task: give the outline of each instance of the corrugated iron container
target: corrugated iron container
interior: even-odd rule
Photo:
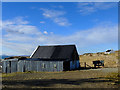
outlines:
[[[34,60],[30,59],[32,60],[20,60],[18,63],[18,72],[32,71],[38,71],[36,72],[43,71],[53,72],[56,71],[63,71],[63,61],[50,61],[38,60]]]
[[[8,73],[17,72],[17,69],[18,59],[10,59],[2,61],[2,72],[4,73]]]
[[[18,72],[35,71],[40,72],[41,70],[41,72],[45,71],[50,72],[63,71],[64,69],[63,65],[64,61],[62,60],[46,60],[42,59],[44,60],[36,59],[30,59],[20,60],[16,59],[12,59],[10,60],[5,60],[1,63],[3,63],[3,67],[2,69],[3,73],[7,73]],[[79,60],[75,60],[77,61],[70,61],[70,70],[74,69],[79,67]],[[66,64],[65,66],[67,66]]]

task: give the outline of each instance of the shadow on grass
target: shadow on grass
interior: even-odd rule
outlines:
[[[102,67],[81,67],[79,68],[71,71],[80,70],[84,70],[95,69],[100,69]]]
[[[100,77],[99,78],[95,78],[81,79],[74,80],[70,79],[48,79],[34,80],[24,80],[16,81],[18,80],[11,81],[13,80],[9,81],[11,80],[6,80],[2,81],[2,84],[7,86],[8,85],[16,85],[14,86],[19,85],[24,85],[29,87],[30,85],[30,87],[34,86],[47,87],[51,87],[55,85],[56,84],[61,84],[76,85],[80,85],[87,82],[88,83],[94,83],[109,82],[113,82],[110,80],[105,80],[104,78]],[[100,80],[101,79],[103,80]]]

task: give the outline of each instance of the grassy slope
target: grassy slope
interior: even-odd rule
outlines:
[[[91,55],[80,55],[79,59],[80,58],[81,67],[82,66],[84,66],[84,62],[85,62],[89,65],[93,67],[93,61],[98,60],[104,60],[104,63],[105,67],[117,67],[118,61],[118,51],[116,51],[116,52],[108,55],[100,54],[95,53],[90,56]]]

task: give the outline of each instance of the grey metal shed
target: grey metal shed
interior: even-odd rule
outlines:
[[[57,45],[55,46],[38,46],[34,51],[30,57],[29,59],[20,60],[16,59],[6,60],[3,61],[3,73],[21,72],[32,71],[38,71],[36,72],[42,71],[53,72],[60,71],[64,71],[76,69],[80,67],[79,58],[79,56],[76,49],[75,45]]]
[[[18,59],[10,59],[2,61],[2,72],[4,73],[8,73],[17,72]]]

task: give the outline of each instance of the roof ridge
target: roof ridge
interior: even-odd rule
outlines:
[[[40,46],[39,44],[39,47],[46,47],[57,46],[75,46],[75,44],[71,44],[69,45],[46,45]]]

